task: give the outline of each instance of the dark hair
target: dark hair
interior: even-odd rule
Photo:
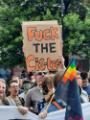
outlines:
[[[31,78],[34,74],[34,72],[30,72],[28,73],[28,77],[31,81]]]
[[[40,76],[44,76],[44,73],[42,72],[36,72],[35,75],[38,76],[39,75]]]
[[[6,96],[9,96],[10,95],[10,91],[9,93],[8,89],[12,83],[19,83],[15,80],[10,80],[7,86],[6,91]]]
[[[25,80],[24,82],[23,80],[23,84],[30,83],[30,81],[29,80]]]
[[[15,80],[13,80],[9,82],[9,88],[11,84],[14,83],[19,83]]]
[[[28,77],[28,75],[26,71],[27,70],[23,70],[21,74],[21,79]]]
[[[82,80],[88,78],[88,76],[87,72],[83,71],[82,73],[81,71],[81,75],[80,73]]]

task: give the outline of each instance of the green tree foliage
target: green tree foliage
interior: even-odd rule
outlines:
[[[58,20],[59,24],[62,24],[61,15],[61,0],[44,0],[46,1],[40,0],[1,0],[0,3],[0,66],[11,67],[12,67],[19,64],[23,65],[25,63],[24,60],[24,56],[22,50],[22,44],[23,46],[22,39],[23,41],[22,34],[22,30],[21,25],[23,21],[29,21],[50,20],[54,19]],[[64,0],[66,7],[64,14],[65,14],[63,22],[64,24],[64,55],[67,56],[71,53],[80,54],[80,55],[84,53],[86,55],[89,57],[90,55],[89,51],[90,51],[89,45],[90,43],[90,10],[89,5],[83,4],[82,0]]]
[[[89,35],[90,29],[90,18],[85,18],[85,20],[83,21],[80,20],[79,15],[71,13],[69,14],[64,18],[65,29],[64,33],[65,31],[65,39],[64,43],[65,41],[65,47],[64,45],[65,49],[64,48],[66,54],[67,52],[67,55],[71,53],[70,52],[74,54],[81,55],[85,54],[86,55],[88,56],[86,57],[90,57],[90,52],[89,54],[90,48],[90,33]]]

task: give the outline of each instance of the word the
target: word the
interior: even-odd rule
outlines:
[[[34,43],[33,46],[35,48],[35,52],[38,53],[38,52],[41,53],[55,53],[56,51],[56,43]]]

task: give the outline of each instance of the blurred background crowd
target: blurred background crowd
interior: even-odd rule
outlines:
[[[19,111],[23,114],[27,113],[29,111],[34,112],[32,113],[38,114],[45,109],[50,101],[51,97],[52,99],[52,101],[50,106],[47,111],[50,112],[65,108],[67,103],[66,96],[65,91],[66,93],[66,89],[65,86],[62,82],[62,77],[65,71],[65,68],[58,71],[40,72],[29,72],[29,73],[24,69],[17,74],[13,72],[8,71],[7,74],[2,74],[0,76],[0,105],[6,105],[13,106],[17,106]],[[77,71],[76,79],[77,81],[80,92],[81,103],[89,102],[90,100],[90,72],[83,71],[81,72]],[[57,89],[58,84],[60,84],[62,85],[60,90],[59,93],[62,92],[60,93],[57,99],[52,98],[52,97],[55,93],[56,87]],[[8,76],[6,77],[5,75],[6,75]]]

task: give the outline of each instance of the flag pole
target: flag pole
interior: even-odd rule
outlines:
[[[55,95],[56,94],[53,94],[45,110],[48,111],[49,108],[53,99]]]
[[[47,116],[48,110],[54,97],[55,95],[54,93],[51,97],[50,101],[49,102],[44,111],[40,112],[39,117],[40,119],[44,120]]]

